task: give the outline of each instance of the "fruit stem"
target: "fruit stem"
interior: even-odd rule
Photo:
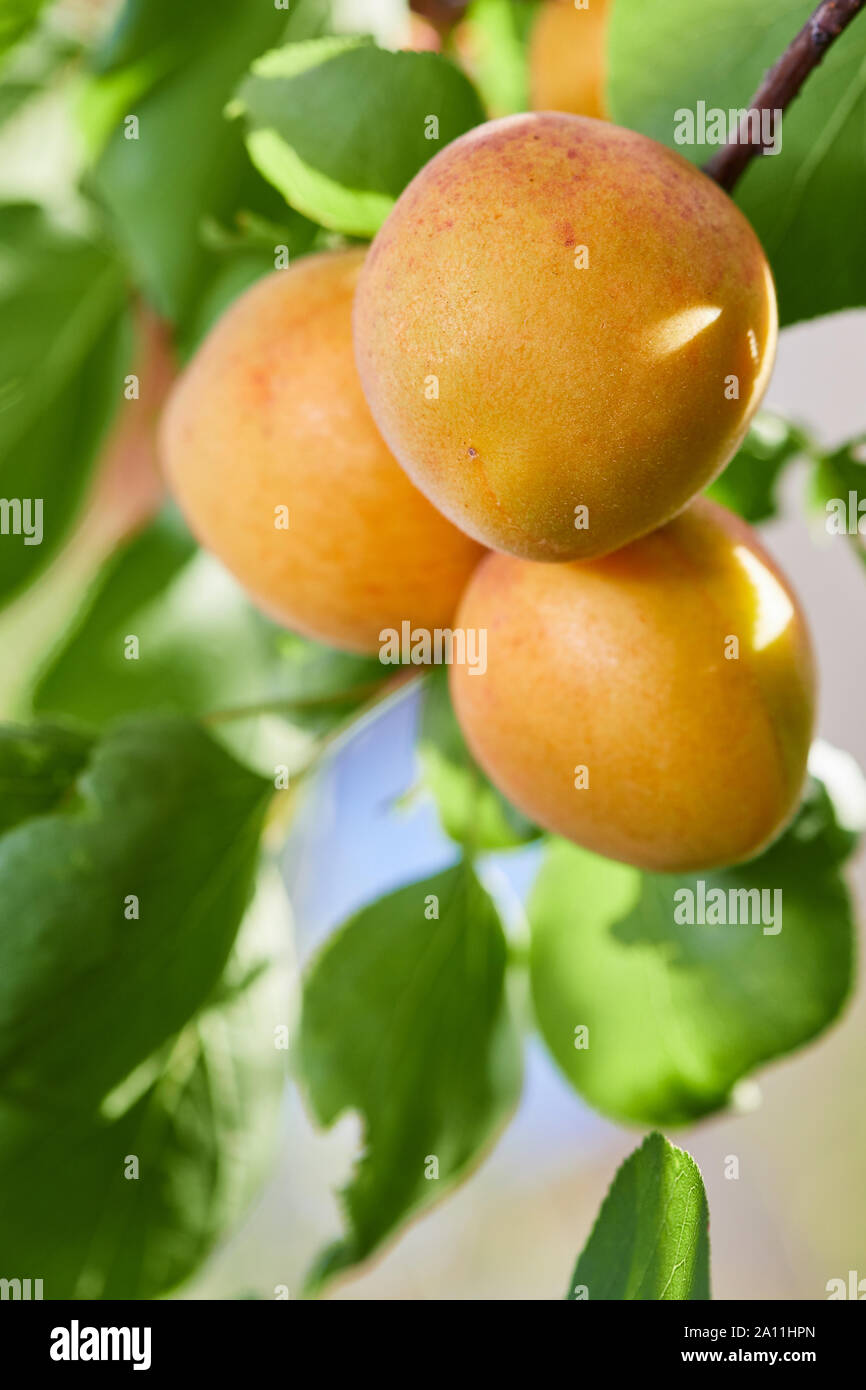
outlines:
[[[748,139],[749,112],[758,111],[781,113],[796,97],[810,73],[819,65],[834,42],[866,5],[866,0],[823,0],[774,66],[766,74],[752,100],[740,129],[704,166],[704,172],[730,193],[750,162],[775,136],[767,137],[762,119],[760,123],[761,139],[755,143]],[[780,116],[773,114],[774,125]]]

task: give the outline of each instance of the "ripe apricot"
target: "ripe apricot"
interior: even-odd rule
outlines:
[[[481,563],[468,586],[456,618],[461,628],[487,628],[487,670],[480,676],[455,665],[449,674],[456,713],[470,748],[495,785],[536,823],[603,855],[649,870],[674,872],[722,866],[750,858],[775,837],[797,808],[813,722],[814,678],[810,643],[803,613],[786,580],[744,521],[702,498],[665,527],[600,560],[565,564],[535,564],[495,554]]]
[[[311,256],[258,282],[235,301],[207,337],[170,398],[161,429],[162,456],[169,483],[196,536],[226,564],[262,608],[292,629],[350,650],[370,653],[378,649],[380,630],[408,621],[422,629],[446,625],[481,548],[445,520],[412,486],[376,431],[357,379],[351,340],[351,302],[364,251],[354,249]]]
[[[552,110],[603,118],[607,115],[604,93],[605,77],[605,54],[609,0],[590,0],[587,8],[577,9],[573,0],[546,0],[540,7],[532,28],[529,50],[530,102],[534,110]]]
[[[544,112],[485,123],[447,146],[409,183],[374,241],[358,285],[354,316],[356,354],[364,390],[381,433],[412,479],[451,520],[486,545],[536,560],[565,560],[606,554],[671,518],[718,473],[739,446],[769,378],[777,335],[775,295],[767,260],[749,223],[722,190],[681,156],[638,134],[591,118]]]

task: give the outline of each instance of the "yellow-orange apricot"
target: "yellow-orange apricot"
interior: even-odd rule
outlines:
[[[573,0],[545,0],[536,16],[531,33],[529,51],[530,103],[534,110],[554,110],[601,118],[607,115],[604,92],[606,68],[605,55],[609,9],[608,0],[590,0],[587,8],[576,8]]]
[[[411,484],[375,430],[357,378],[351,343],[351,303],[364,252],[356,249],[311,256],[258,282],[235,301],[207,337],[173,393],[163,420],[160,449],[170,486],[199,541],[221,559],[261,607],[290,628],[340,647],[365,653],[378,649],[380,629],[398,627],[404,619],[423,629],[446,625],[482,549],[446,521]]]
[[[356,356],[365,393],[383,437],[415,483],[454,522],[486,545],[537,560],[569,560],[608,553],[670,519],[718,473],[738,448],[768,381],[777,337],[775,293],[766,259],[750,224],[722,190],[680,155],[639,134],[590,118],[543,112],[487,122],[450,144],[419,172],[403,193],[373,242],[357,290],[354,316]]]
[[[814,679],[810,642],[803,613],[786,580],[744,521],[702,498],[666,526],[603,559],[565,564],[537,564],[493,554],[480,564],[458,609],[458,626],[487,631],[487,666],[483,675],[452,666],[451,685],[456,712],[470,749],[496,786],[536,823],[603,855],[649,870],[674,872],[718,867],[750,858],[775,837],[797,808],[813,723]]]

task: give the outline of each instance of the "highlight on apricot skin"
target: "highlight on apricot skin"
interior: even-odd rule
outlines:
[[[358,285],[354,316],[356,355],[364,391],[383,436],[413,481],[454,523],[489,547],[537,560],[567,560],[607,554],[672,518],[717,475],[739,447],[768,382],[777,338],[776,298],[767,261],[752,228],[724,191],[678,154],[637,133],[589,118],[546,112],[486,122],[445,148],[409,184],[376,237]]]
[[[357,378],[351,340],[351,303],[364,252],[354,249],[311,256],[258,282],[231,306],[204,342],[171,397],[162,425],[161,454],[171,489],[201,543],[219,557],[261,607],[287,626],[336,646],[360,652],[377,652],[380,631],[406,621],[428,630],[447,625],[481,548],[445,520],[411,484],[374,427]]]
[[[480,566],[466,589],[456,620],[461,627],[487,629],[487,670],[482,676],[453,667],[449,675],[455,709],[469,747],[496,787],[536,823],[606,857],[662,873],[709,869],[750,859],[775,838],[795,812],[803,783],[814,715],[814,675],[810,641],[802,609],[786,580],[745,522],[703,498],[663,528],[604,559],[571,564],[536,564],[492,554]]]
[[[546,0],[540,7],[531,31],[529,51],[530,105],[535,110],[552,110],[600,118],[608,116],[605,99],[607,29],[610,9],[609,0],[590,0],[587,8],[577,8],[572,0]]]

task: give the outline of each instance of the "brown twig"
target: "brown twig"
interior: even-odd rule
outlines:
[[[749,111],[783,112],[797,95],[811,72],[818,66],[833,43],[856,16],[866,5],[866,0],[822,0],[806,24],[771,70],[765,76],[750,104]],[[754,156],[764,148],[763,138],[757,142],[748,139],[748,111],[734,138],[730,139],[704,166],[704,171],[729,193]],[[765,129],[761,119],[760,126],[762,137]]]
[[[410,9],[433,25],[443,39],[460,20],[468,7],[468,0],[410,0]]]

